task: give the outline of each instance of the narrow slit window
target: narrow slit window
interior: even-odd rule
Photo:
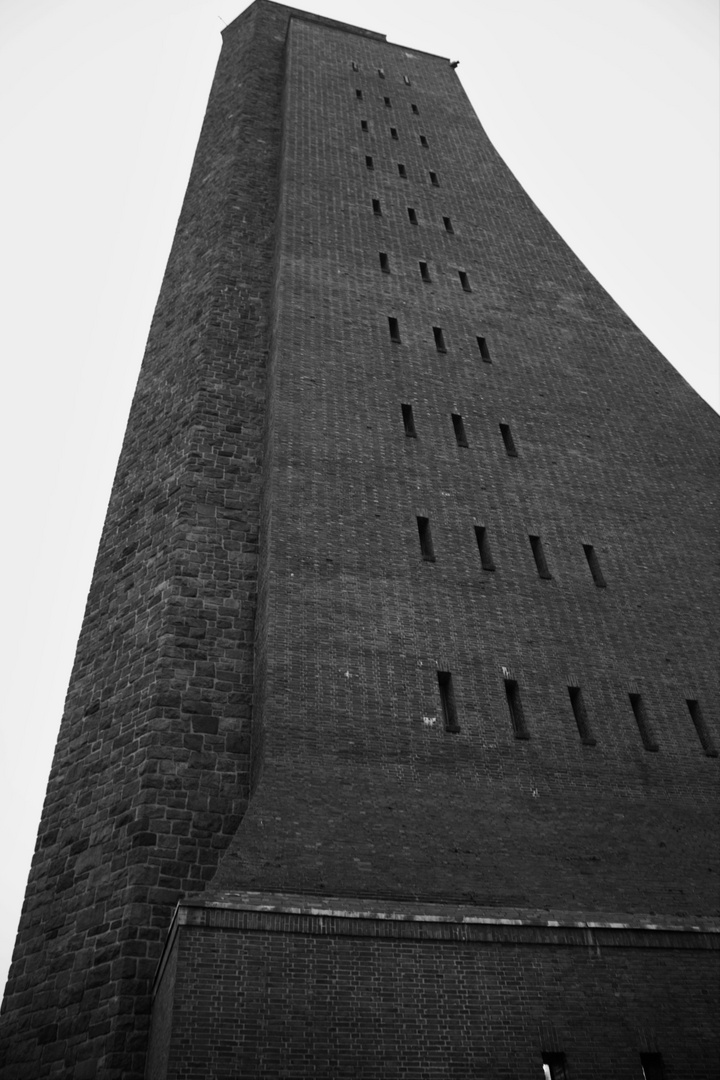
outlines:
[[[429,144],[426,136],[421,134],[419,137],[420,144],[425,148],[429,148]]]
[[[389,317],[388,320],[390,336],[392,343],[401,343],[401,340],[399,328],[399,323],[397,318]]]
[[[517,457],[518,455],[517,450],[509,424],[501,424],[499,426],[504,445],[508,456]]]
[[[404,164],[398,163],[398,172],[401,178],[407,178],[406,168]]]
[[[482,569],[486,571],[495,571],[495,566],[490,547],[486,528],[482,526],[475,526],[474,529],[478,548],[480,556]]]
[[[564,1053],[556,1052],[542,1054],[543,1070],[543,1076],[544,1080],[567,1080],[566,1058]]]
[[[382,68],[378,68],[378,74],[379,78],[384,79],[385,77],[385,73],[383,69]]]
[[[430,170],[429,174],[431,183],[434,186],[439,187],[440,185],[438,177],[436,173]]]
[[[430,527],[429,519],[425,517],[417,516],[417,524],[421,550],[421,554],[424,561],[435,562],[435,556]]]
[[[543,579],[550,580],[552,577],[548,567],[541,538],[536,535],[530,535],[529,540],[539,576]]]
[[[401,406],[405,435],[410,438],[417,438],[417,433],[415,427],[412,404],[403,404]]]
[[[450,217],[444,216],[443,221],[445,230],[449,233],[454,233],[454,230],[451,219]]]
[[[406,75],[404,75],[403,78],[405,85],[411,86],[411,82],[410,78]]]
[[[437,351],[441,353],[446,353],[447,351],[444,335],[442,328],[433,326],[433,330],[434,340]]]
[[[399,140],[399,137],[397,129],[391,126],[390,130],[391,138],[394,140]]]
[[[351,66],[353,71],[357,72],[359,69],[357,62],[353,61]]]
[[[467,273],[463,271],[459,271],[459,278],[461,283],[462,289],[466,292],[472,292],[472,289],[470,285],[469,278]]]
[[[640,1058],[643,1080],[664,1080],[665,1075],[661,1053],[654,1052],[652,1053],[641,1053]]]
[[[372,199],[372,203],[373,213],[376,216],[382,216],[382,211],[380,201],[379,199]]]
[[[599,562],[597,555],[592,545],[583,545],[583,549],[595,584],[598,588],[606,588],[606,583]]]
[[[411,109],[414,115],[419,115],[419,109],[417,105],[413,103],[411,105]]]
[[[431,282],[431,278],[427,262],[422,262],[422,260],[419,264],[421,279],[425,282]]]
[[[407,207],[409,220],[412,225],[418,225],[418,219],[417,214],[415,209],[411,207]]]
[[[513,679],[504,679],[506,697],[511,719],[514,734],[516,739],[528,739],[529,735],[527,729],[517,681]]]
[[[388,274],[390,273],[390,269],[389,260],[387,253],[383,252],[379,252],[379,257],[380,267],[382,272]]]
[[[477,336],[476,340],[480,351],[481,357],[485,362],[492,363],[488,346],[485,337]]]
[[[659,748],[657,742],[654,737],[651,726],[644,703],[640,694],[631,693],[629,696],[631,705],[645,750],[652,752],[657,752]]]
[[[453,427],[457,443],[459,447],[468,448],[468,443],[467,436],[465,430],[462,415],[453,413],[451,416]]]
[[[581,741],[584,745],[595,746],[596,742],[591,729],[584,699],[581,688],[576,686],[569,686],[568,691],[572,709],[577,726]]]
[[[686,699],[687,706],[701,744],[706,755],[712,757],[717,757],[718,753],[700,708],[699,702],[695,699]]]
[[[374,170],[374,164],[372,156],[367,155],[365,158],[366,167],[370,170]]]
[[[367,120],[361,120],[361,130],[364,132],[368,132],[368,124]]]
[[[458,721],[452,682],[451,672],[439,671],[437,673],[445,730],[448,732],[460,732],[460,726]]]
[[[363,97],[362,90],[358,89],[356,89],[356,98],[361,101]]]
[[[391,104],[391,99],[388,97],[384,97],[384,105],[389,108],[392,107]]]

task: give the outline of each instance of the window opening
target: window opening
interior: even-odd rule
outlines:
[[[445,353],[447,352],[443,331],[441,327],[432,327],[436,348],[438,352]]]
[[[392,107],[391,104],[391,99],[388,97],[384,97],[384,103],[386,107]]]
[[[702,746],[707,756],[718,757],[718,752],[715,746],[711,735],[701,711],[699,703],[696,699],[686,699],[686,703],[693,723]]]
[[[540,578],[550,580],[552,576],[548,568],[543,546],[540,536],[532,535],[529,538],[533,555]]]
[[[421,554],[424,561],[435,562],[435,555],[430,528],[429,519],[426,517],[417,516],[417,524],[421,550]]]
[[[351,67],[352,65],[352,70],[356,72],[359,70],[357,62],[353,61]]]
[[[451,416],[455,435],[458,446],[465,448],[468,448],[468,442],[465,430],[462,415],[452,413]]]
[[[449,233],[454,233],[454,229],[450,217],[443,217],[443,221],[445,229]]]
[[[404,75],[403,77],[405,85],[411,86],[411,82],[408,76]]]
[[[643,1077],[643,1080],[664,1080],[665,1076],[662,1057],[660,1053],[654,1052],[652,1053],[641,1053],[640,1058]]]
[[[518,455],[517,450],[509,424],[501,424],[499,426],[504,445],[508,456],[517,457]]]
[[[410,438],[417,438],[417,434],[414,422],[413,411],[412,405],[403,403],[401,406],[405,435]]]
[[[438,177],[436,173],[431,170],[429,174],[431,183],[434,186],[440,186]]]
[[[419,137],[419,140],[422,147],[428,148],[429,146],[428,140],[427,140],[426,136],[421,134]]]
[[[399,140],[399,138],[398,133],[396,128],[391,127],[390,129],[391,137],[394,140]]]
[[[373,212],[375,216],[382,216],[382,212],[381,208],[380,199],[372,199],[372,204]]]
[[[480,556],[482,569],[486,571],[495,571],[495,566],[491,552],[486,528],[482,526],[475,526],[474,529],[478,548]]]
[[[370,170],[374,170],[374,164],[372,156],[367,155],[365,158],[366,167]]]
[[[417,105],[413,103],[412,105],[411,103],[411,109],[414,115],[419,115],[419,109]]]
[[[365,132],[366,132],[370,129],[368,129],[368,124],[367,120],[361,120],[361,130]]]
[[[356,89],[356,98],[361,101],[363,97],[362,90],[358,89]]]
[[[528,739],[529,735],[527,729],[517,681],[513,679],[504,679],[506,697],[510,714],[514,734],[516,739]]]
[[[388,318],[390,336],[392,343],[401,343],[398,319],[391,317]]]
[[[383,252],[379,252],[379,256],[380,266],[382,272],[388,274],[390,273],[389,259],[387,253]]]
[[[568,691],[573,712],[582,744],[592,746],[596,745],[596,739],[593,737],[581,688],[576,686],[568,686]]]
[[[543,1053],[542,1055],[544,1080],[567,1080],[566,1058],[563,1053],[554,1052],[552,1053]]]
[[[460,732],[460,730],[455,703],[451,672],[439,671],[437,673],[442,709],[446,732]]]
[[[382,79],[386,78],[385,77],[385,73],[383,69],[382,68],[378,68],[378,76]]]
[[[644,747],[648,752],[657,752],[659,748],[658,744],[654,737],[648,715],[647,714],[644,703],[640,694],[630,693],[629,696],[632,708]]]
[[[491,364],[491,359],[489,349],[485,338],[481,336],[477,336],[477,342],[482,359]]]
[[[404,164],[398,163],[398,172],[401,178],[407,178],[406,168]]]
[[[431,282],[431,278],[427,262],[422,262],[422,260],[419,264],[420,272],[421,277],[424,282]]]
[[[473,292],[469,282],[469,278],[467,273],[463,271],[458,271],[461,284],[464,291],[469,292]]]
[[[408,214],[409,220],[412,225],[418,225],[418,219],[417,214],[414,208],[408,207]]]
[[[597,555],[592,545],[583,545],[583,549],[595,584],[598,588],[606,588],[606,583],[599,562]]]

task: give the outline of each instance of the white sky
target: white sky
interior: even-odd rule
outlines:
[[[0,176],[0,356],[4,411],[0,434],[0,496],[6,523],[0,534],[5,602],[0,627],[4,707],[0,719],[0,987],[9,963],[60,717],[107,501],[149,325],[177,219],[220,45],[220,29],[247,5],[237,0],[0,0],[0,136],[4,161]],[[304,9],[386,33],[390,41],[461,60],[458,73],[493,142],[534,200],[609,292],[706,400],[719,408],[718,347],[718,8],[712,0],[435,0],[305,0]]]

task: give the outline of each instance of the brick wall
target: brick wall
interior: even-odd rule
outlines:
[[[660,1053],[667,1076],[683,1080],[712,1080],[720,1064],[714,1012],[707,988],[717,974],[716,935],[632,929],[590,931],[578,928],[462,921],[471,912],[447,911],[426,918],[398,907],[379,918],[310,914],[310,904],[301,914],[233,909],[230,903],[222,909],[187,910],[172,951],[177,967],[168,1069],[148,1072],[149,1080],[223,1080],[237,1077],[335,1080],[363,1075],[385,1080],[401,1077],[468,1080],[484,1077],[542,1080],[542,1053],[564,1053],[569,1078],[640,1080],[642,1052]]]
[[[602,290],[527,197],[489,143],[447,60],[297,19],[289,32],[284,105],[283,169],[271,377],[272,435],[266,460],[266,526],[263,530],[262,689],[256,708],[259,785],[212,887],[305,890],[339,895],[416,897],[609,911],[717,912],[719,848],[715,841],[719,760],[704,753],[685,701],[696,698],[718,746],[712,606],[715,483],[711,459],[718,419]],[[460,731],[444,730],[437,671],[451,671]],[[506,697],[505,679],[517,681],[529,739],[515,738]],[[595,745],[581,740],[567,687],[580,686]],[[644,748],[629,694],[641,694],[658,750]],[[416,517],[429,518],[436,559],[422,561]],[[485,527],[496,570],[482,570],[474,526]],[[529,538],[540,536],[552,579],[539,577]],[[597,588],[583,549],[592,546],[608,587]],[[400,404],[412,405],[417,439],[405,435]],[[468,447],[458,447],[451,414],[462,416]],[[518,456],[509,456],[499,425],[509,425]],[[437,352],[433,326],[443,328],[447,352]],[[398,319],[401,344],[391,342],[388,318]],[[484,360],[476,338],[484,337],[491,361]]]

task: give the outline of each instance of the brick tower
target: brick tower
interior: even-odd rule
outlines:
[[[112,494],[52,770],[2,1016],[2,1076],[174,1080],[498,1077],[645,1080],[716,1077],[718,722],[711,598],[716,417],[617,307],[540,214],[488,142],[447,59],[386,43],[384,36],[258,0],[229,26],[152,328]]]

